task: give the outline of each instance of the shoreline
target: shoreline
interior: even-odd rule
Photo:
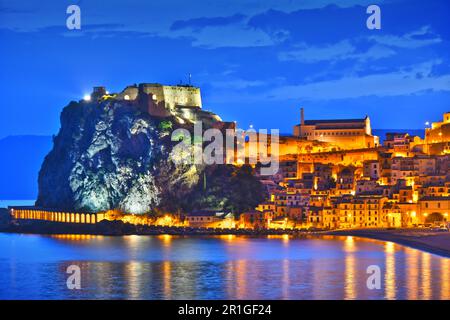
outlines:
[[[331,235],[338,236],[351,236],[382,241],[390,242],[438,255],[443,257],[450,258],[450,232],[408,228],[400,229],[370,229],[324,230],[311,231],[296,229],[214,229],[182,227],[174,227],[134,225],[120,221],[102,221],[96,224],[86,225],[62,223],[45,221],[26,220],[12,221],[0,224],[0,232],[9,233],[37,234],[46,235],[62,235],[66,234],[89,235],[117,236],[136,235],[145,235],[154,236],[163,235],[186,236],[217,236],[224,235],[247,236],[267,236],[274,235],[278,236],[287,235],[300,238],[302,237]]]
[[[340,236],[351,236],[396,243],[404,246],[423,251],[444,257],[450,258],[450,232],[441,231],[443,232],[421,229],[406,229],[394,229],[390,230],[386,229],[362,229],[329,231],[325,234]]]

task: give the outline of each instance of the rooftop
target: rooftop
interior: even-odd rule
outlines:
[[[355,123],[360,123],[364,124],[367,118],[366,116],[366,118],[358,119],[333,119],[323,120],[325,119],[319,120],[305,120],[304,123],[305,125],[309,125],[328,124],[336,124]]]

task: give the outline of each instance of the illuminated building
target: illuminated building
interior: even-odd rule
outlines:
[[[372,135],[370,120],[368,116],[362,119],[346,119],[324,120],[305,120],[303,107],[301,109],[301,121],[299,125],[294,126],[294,136],[302,138],[306,140],[315,140],[332,144],[338,146],[342,149],[352,149],[373,148],[379,145],[378,137]]]
[[[67,223],[86,224],[94,224],[107,218],[104,212],[95,213],[85,212],[69,212],[62,210],[52,210],[43,208],[35,207],[27,207],[24,206],[20,207],[8,207],[12,217],[17,220],[37,220],[57,222]]]
[[[363,166],[363,175],[368,178],[378,180],[381,174],[381,166],[378,160],[367,160],[369,161],[364,161]]]
[[[245,212],[240,215],[238,224],[239,228],[250,229],[265,229],[269,228],[270,222],[273,218],[273,212],[270,210],[266,210],[263,212],[256,210]]]
[[[420,217],[422,223],[429,223],[449,221],[450,207],[450,197],[448,196],[446,197],[424,197],[419,200]]]
[[[431,128],[425,128],[425,136],[426,152],[429,154],[433,154],[437,155],[442,154],[450,154],[450,112],[443,113],[443,120],[440,122],[434,122],[431,124]]]
[[[205,211],[197,211],[189,213],[186,217],[187,226],[197,228],[235,228],[234,217],[232,214],[220,212],[203,210]]]

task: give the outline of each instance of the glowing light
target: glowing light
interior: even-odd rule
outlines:
[[[218,237],[222,239],[223,239],[227,241],[233,241],[236,237],[235,235],[229,234],[227,235],[222,235]]]
[[[87,95],[84,95],[83,100],[87,101],[91,101],[91,96],[89,94],[85,94]]]
[[[171,243],[172,239],[172,235],[166,234],[162,235],[158,237],[163,241],[163,243],[167,245]]]
[[[129,95],[125,95],[124,98],[124,100],[130,100],[130,99]]]

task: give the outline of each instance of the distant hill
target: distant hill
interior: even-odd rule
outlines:
[[[0,199],[5,200],[24,199],[36,199],[37,195],[37,181],[38,173],[45,157],[51,149],[52,143],[52,136],[34,136],[28,135],[26,136],[10,136],[0,140]]]
[[[394,133],[392,132],[399,133],[408,133],[411,135],[420,136],[423,140],[425,132],[424,129],[373,129],[372,132],[375,135],[380,137],[380,143],[381,143],[385,140],[386,133]]]

